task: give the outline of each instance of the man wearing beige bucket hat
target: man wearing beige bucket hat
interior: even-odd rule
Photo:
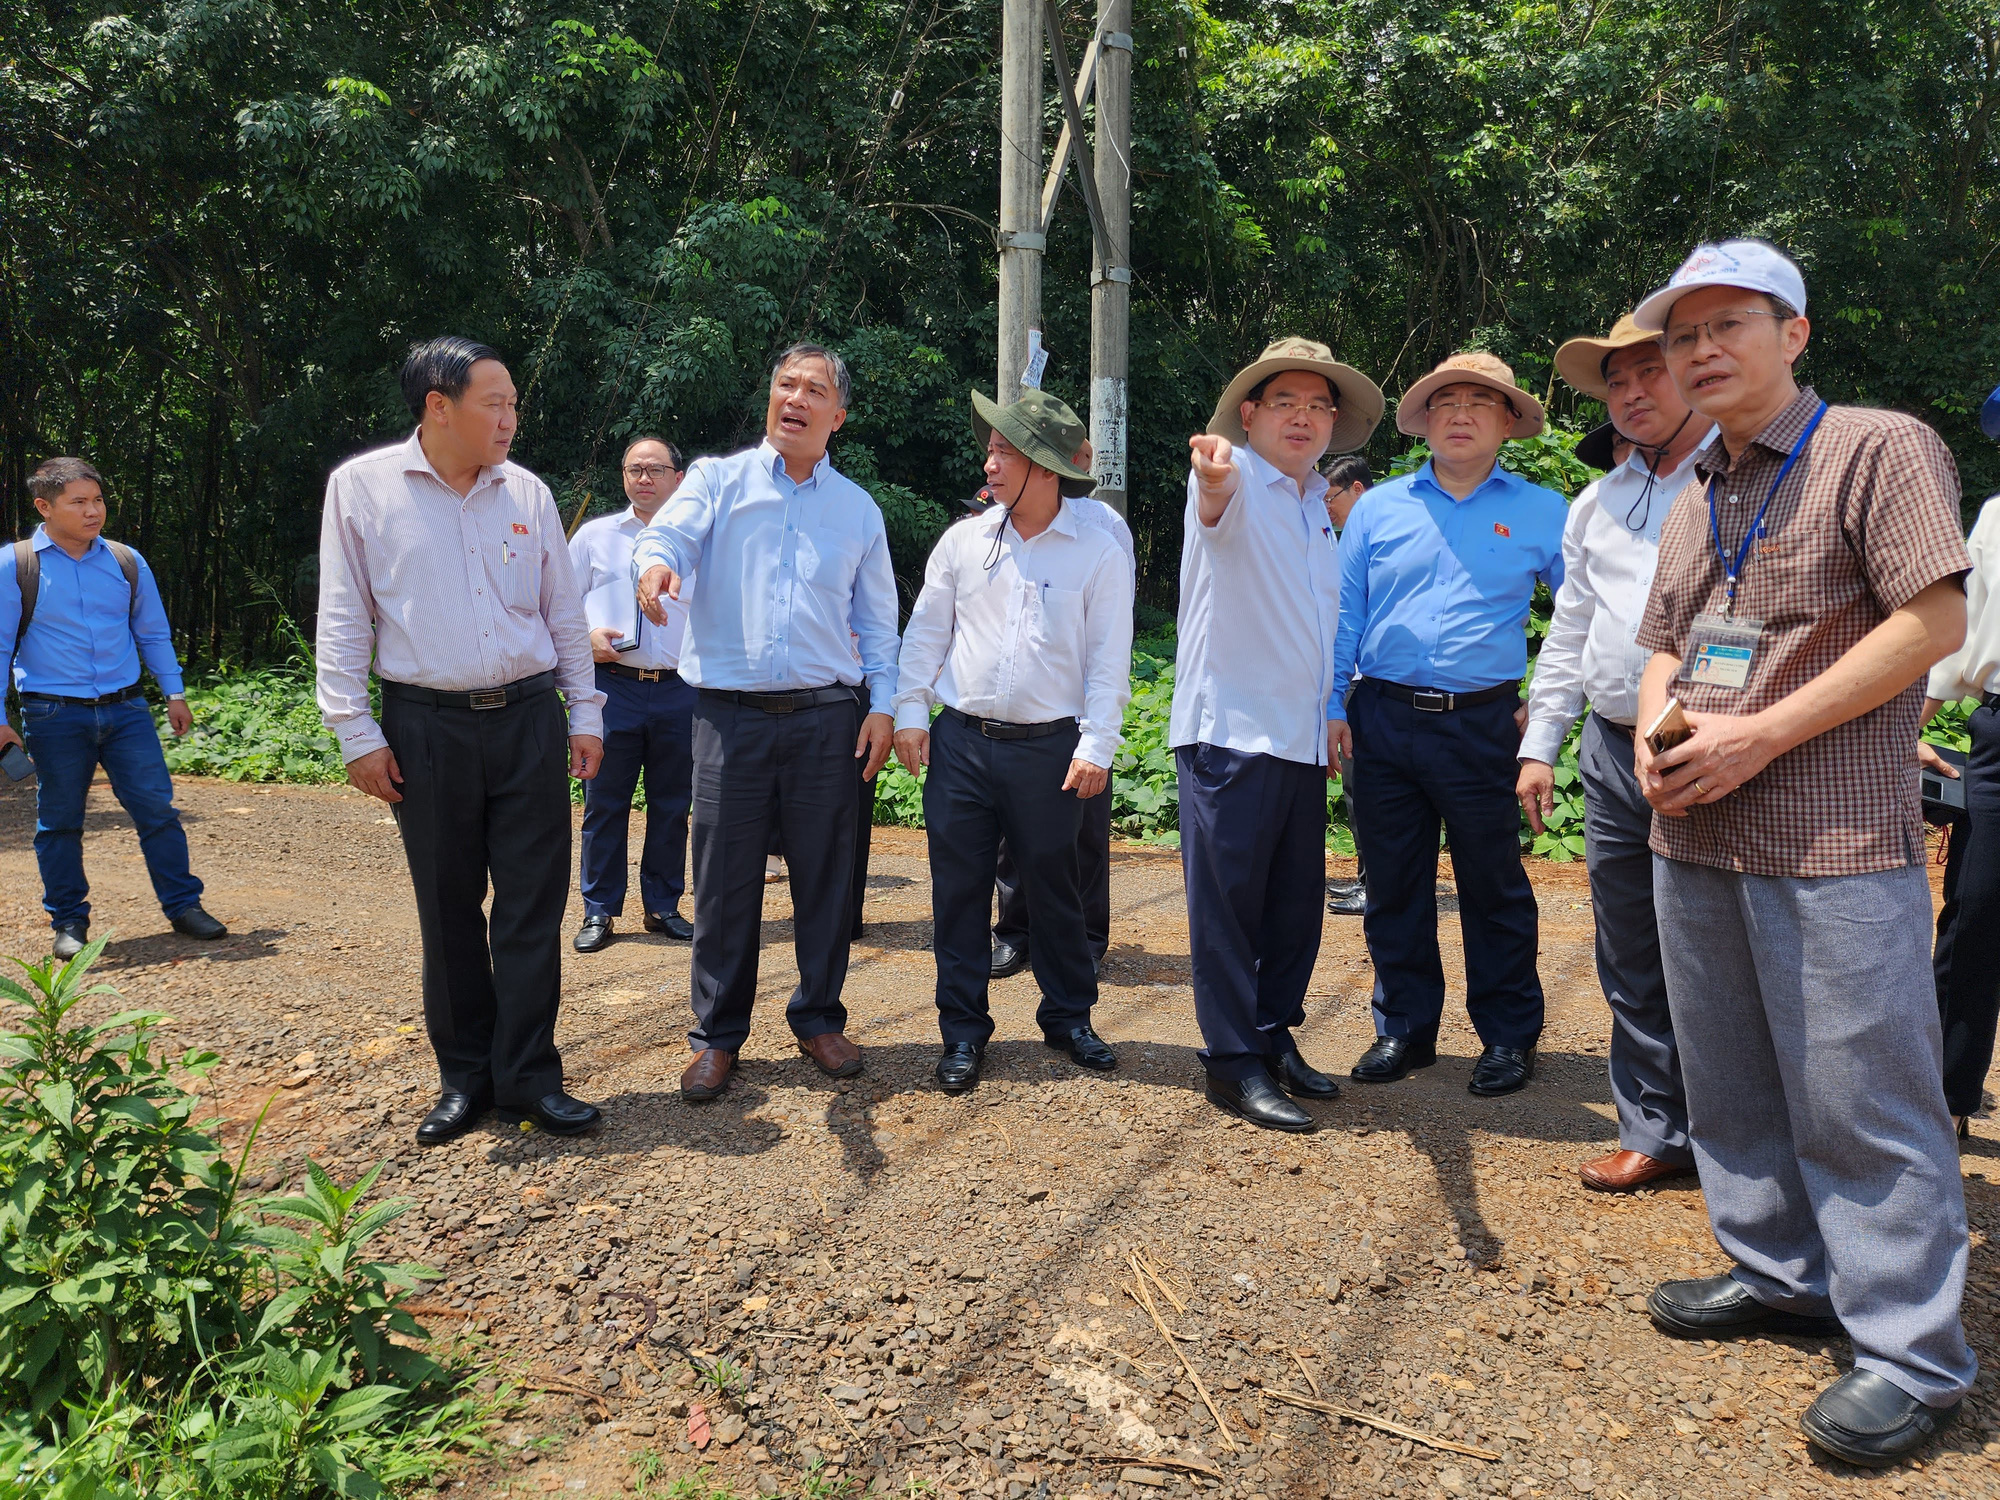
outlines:
[[[1584,489],[1570,509],[1564,535],[1565,576],[1535,668],[1516,791],[1530,824],[1539,834],[1553,806],[1554,763],[1586,700],[1591,707],[1577,749],[1584,793],[1584,835],[1595,925],[1597,972],[1613,1017],[1608,1066],[1619,1122],[1619,1150],[1585,1164],[1579,1174],[1590,1189],[1623,1192],[1693,1170],[1683,1085],[1667,999],[1653,899],[1652,816],[1632,766],[1639,682],[1650,654],[1635,643],[1656,566],[1661,523],[1692,472],[1694,455],[1713,428],[1708,419],[1692,412],[1673,384],[1657,334],[1638,328],[1628,314],[1604,337],[1572,338],[1557,351],[1556,369],[1575,389],[1606,404],[1615,431],[1632,445],[1627,458]]]
[[[1312,340],[1286,337],[1273,343],[1224,389],[1206,433],[1192,437],[1182,566],[1177,669],[1170,729],[1178,769],[1181,840],[1196,1009],[1210,1101],[1263,1127],[1297,1131],[1313,1129],[1313,1117],[1285,1096],[1332,1099],[1338,1085],[1302,1061],[1290,1033],[1304,1019],[1303,996],[1321,943],[1328,738],[1321,707],[1334,689],[1334,640],[1339,610],[1339,552],[1316,463],[1328,451],[1361,448],[1383,414],[1380,388]]]
[[[1526,1085],[1543,1019],[1543,994],[1536,969],[1538,908],[1521,861],[1514,789],[1521,727],[1519,685],[1526,668],[1525,621],[1537,582],[1561,586],[1564,498],[1497,465],[1502,444],[1541,432],[1544,410],[1495,355],[1471,351],[1453,355],[1413,385],[1398,405],[1398,431],[1427,438],[1432,456],[1417,470],[1366,492],[1345,529],[1334,693],[1328,699],[1329,736],[1352,758],[1357,837],[1367,848],[1371,875],[1363,925],[1375,971],[1376,1042],[1351,1071],[1357,1081],[1387,1084],[1433,1062],[1444,997],[1435,897],[1439,824],[1448,832],[1466,957],[1467,1009],[1484,1047],[1468,1086],[1476,1096],[1504,1095]]]

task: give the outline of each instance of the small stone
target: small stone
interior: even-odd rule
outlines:
[[[1126,1467],[1120,1470],[1120,1482],[1158,1488],[1163,1488],[1169,1483],[1167,1475],[1160,1471],[1136,1467]]]
[[[854,1384],[844,1384],[835,1387],[830,1394],[837,1403],[852,1403],[862,1401],[868,1394],[866,1387]]]
[[[1584,1362],[1579,1356],[1572,1354],[1565,1354],[1560,1361],[1565,1370],[1578,1371],[1584,1369]]]
[[[712,1428],[713,1437],[719,1443],[726,1446],[731,1445],[741,1439],[747,1429],[747,1422],[741,1414],[731,1413],[716,1420]]]
[[[1439,1470],[1435,1476],[1437,1485],[1450,1496],[1461,1496],[1467,1493],[1466,1481],[1462,1471],[1454,1467]]]

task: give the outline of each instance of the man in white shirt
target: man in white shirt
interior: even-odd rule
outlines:
[[[1693,1170],[1685,1094],[1669,1011],[1653,897],[1652,812],[1635,779],[1633,741],[1639,684],[1650,655],[1636,644],[1654,574],[1662,521],[1693,471],[1694,457],[1714,428],[1709,420],[1692,412],[1673,383],[1657,333],[1640,330],[1627,315],[1603,338],[1572,338],[1557,353],[1557,369],[1572,386],[1606,404],[1617,432],[1633,446],[1625,459],[1583,490],[1570,509],[1564,532],[1565,575],[1533,676],[1517,794],[1531,826],[1539,834],[1553,806],[1553,764],[1586,699],[1592,707],[1577,749],[1585,802],[1584,834],[1595,924],[1597,971],[1613,1016],[1608,1070],[1619,1117],[1620,1149],[1580,1167],[1585,1186],[1622,1193]]]
[[[567,776],[592,779],[601,757],[601,694],[595,689],[586,624],[554,498],[539,478],[507,458],[516,429],[515,388],[496,351],[466,339],[446,336],[412,348],[400,374],[404,397],[419,425],[409,440],[350,459],[330,475],[322,525],[316,697],[355,787],[392,805],[412,875],[423,951],[422,983],[427,1030],[441,1069],[442,1097],[415,1133],[420,1144],[438,1144],[464,1132],[495,1105],[507,1121],[571,1135],[597,1124],[600,1111],[567,1095],[554,1036],[560,988],[560,929],[569,886],[571,817]],[[383,685],[380,724],[369,707],[370,661]]]
[[[614,919],[622,914],[628,885],[628,833],[632,799],[643,771],[647,793],[646,830],[639,864],[643,926],[682,941],[692,941],[692,926],[677,908],[685,888],[685,857],[692,788],[692,725],[696,692],[677,673],[686,623],[685,601],[667,600],[667,625],[656,626],[636,609],[633,562],[638,535],[678,487],[686,467],[675,445],[649,434],[629,441],[620,466],[628,508],[584,523],[570,540],[571,560],[591,619],[608,611],[612,620],[590,627],[597,686],[606,696],[604,757],[597,776],[586,786],[579,882],[586,916],[573,941],[578,953],[599,952],[614,939]]]
[[[800,980],[786,1015],[801,1050],[828,1076],[849,1078],[862,1070],[861,1052],[844,1035],[847,1013],[841,1001],[848,960],[857,813],[856,773],[871,781],[890,751],[898,602],[881,510],[866,491],[833,469],[826,448],[845,417],[852,386],[844,361],[823,346],[799,343],[782,352],[773,368],[763,442],[730,456],[695,460],[680,488],[640,536],[635,552],[640,606],[662,628],[686,577],[699,574],[681,657],[681,675],[699,690],[694,720],[693,880],[695,904],[692,970],[695,1058],[681,1076],[683,1098],[710,1100],[724,1090],[749,1029],[757,981],[766,858],[774,823],[787,861]]]
[[[1191,438],[1175,689],[1169,730],[1178,768],[1181,840],[1196,1010],[1210,1102],[1265,1128],[1312,1130],[1314,1118],[1286,1096],[1333,1099],[1339,1087],[1300,1058],[1290,1031],[1304,1021],[1303,999],[1320,944],[1330,732],[1323,708],[1333,695],[1340,577],[1338,548],[1317,463],[1326,452],[1361,449],[1385,405],[1379,387],[1314,341],[1290,337],[1273,343],[1224,390],[1206,433]]]
[[[925,768],[924,807],[932,880],[938,1006],[943,1047],[935,1074],[945,1093],[974,1088],[993,1025],[988,1008],[990,949],[986,917],[1003,832],[1034,924],[1031,961],[1042,996],[1037,1018],[1046,1042],[1094,1071],[1116,1068],[1116,1056],[1090,1025],[1098,990],[1078,885],[1077,846],[1085,802],[1109,798],[1109,773],[1130,691],[1131,573],[1110,533],[1080,521],[1074,500],[1094,484],[1075,460],[1086,430],[1065,404],[1037,389],[1005,409],[972,392],[974,430],[986,445],[985,469],[996,504],[948,529],[934,550],[904,637],[896,696],[895,752],[913,776]]]

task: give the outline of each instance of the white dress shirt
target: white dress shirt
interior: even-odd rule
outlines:
[[[636,589],[636,574],[633,565],[637,541],[645,525],[629,505],[624,511],[593,519],[579,528],[568,544],[580,594],[586,595],[605,584],[621,582]],[[668,624],[657,626],[635,607],[638,647],[617,656],[616,663],[641,670],[675,670],[679,665],[686,629],[687,605],[692,596],[692,586],[684,581],[680,600],[660,596]]]
[[[1109,528],[1086,522],[1073,498],[1064,500],[1049,527],[1026,541],[1007,524],[995,566],[984,566],[1006,513],[999,505],[954,524],[939,541],[927,564],[924,584],[904,633],[895,701],[896,729],[928,729],[933,702],[977,717],[1027,725],[1071,717],[1079,720],[1080,738],[1074,758],[1108,769],[1120,740],[1124,706],[1129,702],[1133,605],[1131,575]]]
[[[678,489],[639,536],[634,564],[640,574],[662,563],[681,576],[698,578],[679,667],[683,680],[700,687],[761,693],[867,683],[868,712],[890,713],[896,674],[898,600],[882,516],[871,495],[835,471],[824,454],[804,484],[793,483],[778,452],[766,441],[733,455],[695,459]]]
[[[1172,746],[1205,743],[1307,764],[1326,765],[1325,706],[1332,694],[1340,580],[1338,544],[1325,506],[1327,480],[1313,472],[1301,487],[1244,444],[1233,449],[1239,485],[1215,527],[1201,524],[1197,480],[1190,471],[1182,563],[1176,674],[1170,726]]]
[[[1529,694],[1529,724],[1517,755],[1553,765],[1586,700],[1600,716],[1630,728],[1637,718],[1639,683],[1651,654],[1636,643],[1654,577],[1662,521],[1691,477],[1705,438],[1674,469],[1654,477],[1649,496],[1646,458],[1639,450],[1583,490],[1570,509],[1563,536],[1564,576],[1535,666]]]
[[[1963,646],[1932,668],[1928,681],[1927,696],[1946,702],[2000,692],[2000,494],[1986,500],[1966,545],[1973,565],[1965,580],[1967,627]]]
[[[368,703],[370,663],[382,679],[449,692],[496,688],[553,669],[568,706],[572,734],[601,736],[603,694],[597,692],[587,627],[559,515],[549,489],[538,477],[513,462],[484,469],[462,499],[437,475],[414,433],[409,440],[352,458],[331,473],[322,520],[316,698],[346,762],[387,745]]]
[[[1132,534],[1125,518],[1109,505],[1090,496],[1066,497],[1081,525],[1105,531],[1112,537],[1125,559],[1133,592],[1136,597],[1136,554]]]

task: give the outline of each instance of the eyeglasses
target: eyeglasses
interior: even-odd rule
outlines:
[[[1782,321],[1788,320],[1787,315],[1766,310],[1740,309],[1725,312],[1703,322],[1677,324],[1667,330],[1665,341],[1669,352],[1683,355],[1691,353],[1697,346],[1704,331],[1718,345],[1731,346],[1741,342],[1750,327],[1748,320],[1754,317],[1764,317]]]
[[[1282,418],[1287,418],[1296,413],[1302,413],[1310,417],[1322,417],[1334,415],[1337,408],[1323,401],[1314,400],[1300,403],[1282,399],[1257,402]]]
[[[1511,410],[1513,404],[1495,396],[1475,394],[1446,400],[1432,399],[1426,403],[1426,412],[1483,411],[1495,409],[1505,405]]]
[[[676,471],[668,464],[655,463],[625,465],[622,472],[629,478],[644,478],[658,480]]]

